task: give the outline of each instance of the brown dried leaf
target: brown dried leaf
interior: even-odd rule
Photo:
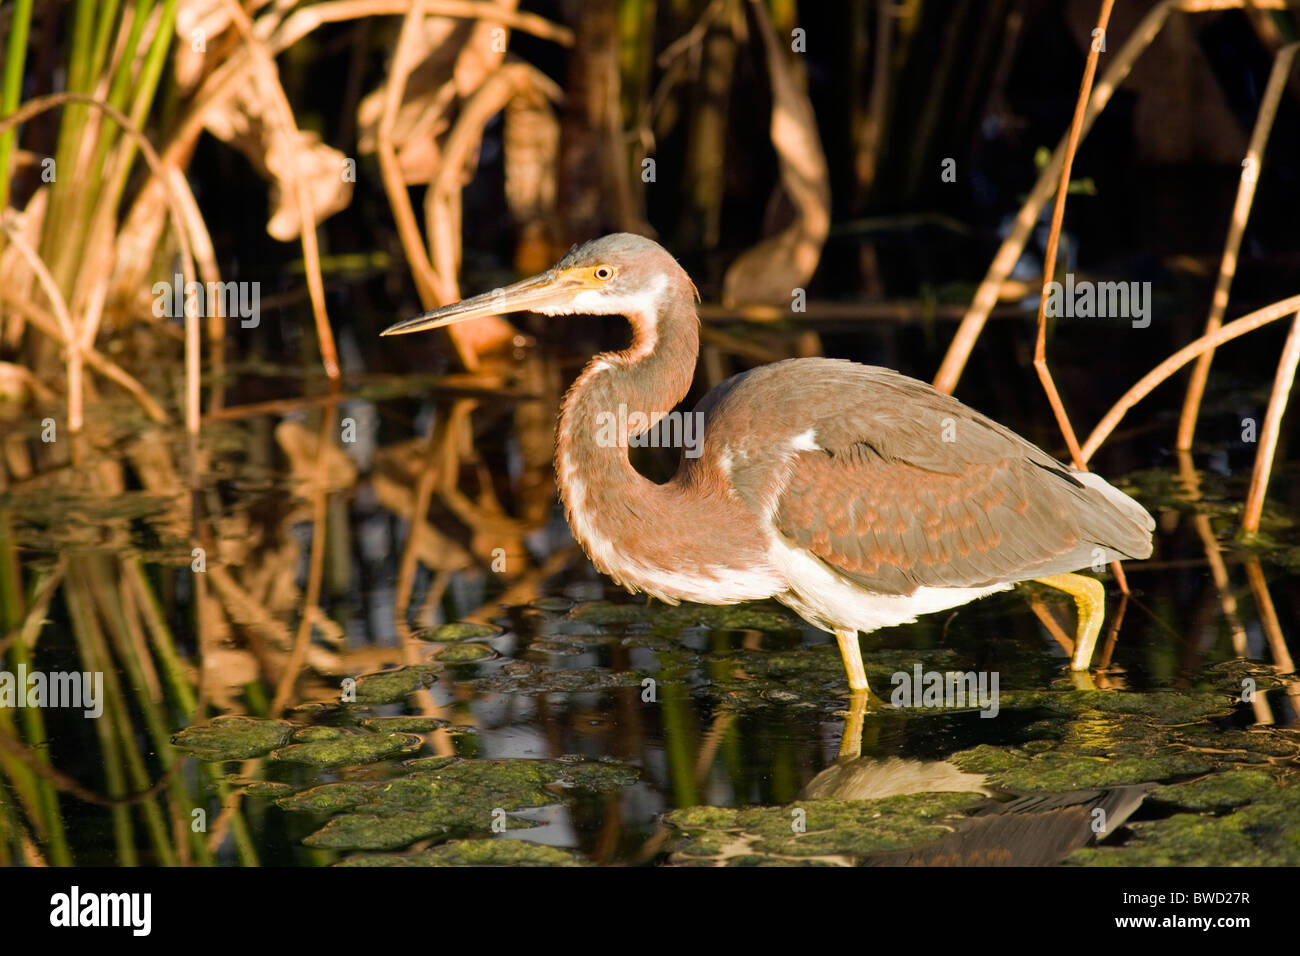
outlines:
[[[451,126],[449,117],[454,101],[471,96],[505,59],[505,44],[501,26],[484,21],[470,21],[433,16],[424,20],[417,48],[410,60],[416,64],[408,74],[393,129],[393,141],[403,178],[407,184],[429,183],[436,175],[443,159],[439,141]],[[371,155],[377,148],[377,130],[383,114],[388,79],[363,99],[358,108],[359,152]],[[509,10],[518,5],[512,0],[498,4]]]
[[[341,152],[323,143],[316,133],[299,131],[294,135],[275,135],[265,157],[267,166],[273,178],[271,193],[273,213],[266,229],[271,236],[282,241],[288,241],[300,235],[302,223],[295,192],[295,181],[305,181],[309,189],[311,212],[318,223],[348,206],[352,198],[353,182],[344,177],[345,164],[348,158]]]
[[[303,180],[308,184],[313,216],[318,224],[350,204],[354,184],[343,175],[348,157],[321,141],[316,133],[298,130],[291,134],[271,121],[270,112],[277,108],[271,94],[263,92],[261,78],[254,76],[225,102],[215,106],[204,115],[205,126],[213,135],[239,149],[250,161],[263,177],[271,181],[272,214],[267,226],[268,234],[281,241],[290,241],[301,234],[301,222],[295,192],[296,181]]]
[[[802,62],[781,47],[762,3],[750,2],[764,42],[772,88],[771,139],[778,157],[782,189],[792,205],[794,220],[784,229],[741,254],[726,272],[723,285],[723,303],[729,306],[744,303],[789,303],[793,289],[804,287],[816,269],[830,225],[830,198],[828,170],[806,86],[806,77]]]
[[[203,75],[209,44],[229,27],[231,23],[229,0],[182,0],[176,12],[175,29],[178,40],[175,49],[174,74],[179,91],[184,94],[192,92]]]
[[[406,78],[405,88],[393,127],[393,141],[404,180],[407,184],[428,183],[436,173],[442,155],[437,139],[449,128],[448,112],[458,93],[455,77],[457,61],[468,25],[463,22],[443,17],[429,17],[423,23],[417,52],[410,58],[415,65]],[[388,79],[363,99],[358,108],[359,150],[362,155],[376,152],[378,127],[383,115]]]

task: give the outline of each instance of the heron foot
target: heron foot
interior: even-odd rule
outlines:
[[[1070,594],[1075,599],[1078,620],[1074,652],[1070,668],[1075,671],[1085,671],[1089,669],[1096,644],[1105,615],[1105,587],[1097,579],[1073,573],[1066,573],[1035,579],[1040,583]]]

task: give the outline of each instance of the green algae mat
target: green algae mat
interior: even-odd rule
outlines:
[[[854,866],[925,862],[1049,862],[1072,866],[1300,864],[1300,734],[1260,722],[1246,686],[1281,708],[1288,685],[1266,666],[1232,659],[1207,666],[1176,688],[1081,690],[1060,674],[1043,689],[1002,688],[992,721],[972,706],[890,706],[890,678],[916,667],[941,673],[967,664],[960,648],[878,649],[868,655],[868,675],[883,694],[857,716],[861,733],[837,740],[851,720],[837,654],[778,607],[674,608],[556,599],[521,609],[532,628],[453,623],[415,634],[427,651],[424,663],[343,678],[337,699],[296,707],[283,720],[223,715],[176,733],[173,745],[218,775],[286,861],[351,866],[568,866],[593,864]]]

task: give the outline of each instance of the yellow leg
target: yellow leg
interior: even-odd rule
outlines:
[[[864,723],[869,701],[869,690],[854,690],[850,697],[850,706],[845,718],[845,723],[838,756],[844,759],[856,759],[861,756]]]
[[[851,689],[855,691],[865,691],[869,689],[863,665],[858,637],[856,630],[840,630],[836,629],[835,634],[848,676]]]
[[[1105,589],[1100,581],[1086,576],[1070,573],[1036,579],[1040,583],[1066,592],[1075,598],[1078,619],[1075,649],[1071,665],[1073,670],[1082,671],[1089,669],[1105,613]]]

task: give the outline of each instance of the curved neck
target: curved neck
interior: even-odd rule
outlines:
[[[627,437],[639,435],[680,402],[690,389],[698,354],[699,328],[696,313],[689,302],[668,300],[653,314],[635,314],[627,316],[633,328],[633,342],[625,351],[600,353],[588,363],[565,397],[560,418],[560,444],[569,443],[576,448],[591,445],[603,452],[610,450],[608,441],[598,440],[609,415],[619,416],[621,406],[629,420]],[[627,443],[618,443],[621,454],[612,456],[627,459]]]
[[[556,462],[557,480],[574,535],[603,572],[611,570],[602,556],[616,542],[623,542],[642,520],[663,523],[672,489],[644,479],[632,466],[628,457],[629,440],[644,433],[680,402],[690,388],[698,355],[699,325],[690,293],[665,290],[646,311],[627,310],[633,333],[632,346],[621,352],[601,353],[590,362],[565,396],[559,421]]]

